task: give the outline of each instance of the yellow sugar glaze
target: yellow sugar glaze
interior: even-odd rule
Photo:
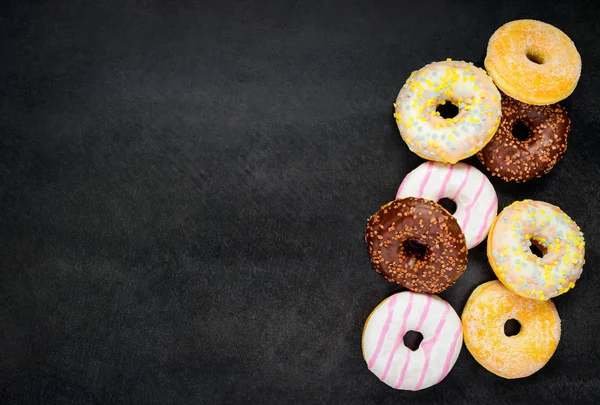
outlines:
[[[553,104],[566,98],[573,92],[579,79],[581,71],[581,57],[571,39],[559,29],[549,24],[534,20],[516,20],[501,26],[492,36],[489,40],[485,62],[485,67],[488,73],[493,79],[498,88],[511,97],[528,104],[541,105]]]
[[[498,281],[494,280],[483,284],[476,288],[468,299],[462,315],[464,341],[469,351],[478,362],[489,371],[503,378],[512,379],[530,376],[542,368],[549,360],[554,353],[559,343],[561,331],[560,318],[552,301],[539,301],[522,297],[511,292]],[[513,336],[505,336],[504,325],[509,319],[515,319],[522,325],[518,334]]]

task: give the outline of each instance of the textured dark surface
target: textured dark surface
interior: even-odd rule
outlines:
[[[593,1],[537,4],[531,1],[413,1],[241,2],[219,1],[7,1],[0,4],[0,404],[141,404],[284,403],[395,404],[598,403],[600,381],[598,239],[600,148],[598,7]],[[482,63],[489,35],[503,23],[516,18],[537,18],[560,27],[574,40],[583,59],[583,74],[576,91],[564,103],[573,121],[566,157],[545,177],[519,186],[492,179],[500,196],[500,207],[526,197],[555,203],[580,224],[587,237],[586,266],[576,289],[555,300],[563,325],[562,341],[548,365],[529,379],[506,381],[485,371],[464,348],[453,370],[441,384],[418,393],[393,391],[368,372],[360,351],[361,330],[368,314],[383,299],[399,289],[372,270],[363,236],[368,216],[393,197],[403,176],[422,161],[404,145],[394,124],[392,102],[410,71],[445,57]],[[493,279],[483,244],[469,253],[469,268],[456,284],[440,295],[460,313],[471,291],[481,282]]]

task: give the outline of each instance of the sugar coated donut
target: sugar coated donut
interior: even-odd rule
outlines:
[[[401,135],[411,151],[426,159],[449,163],[455,163],[476,153],[490,140],[499,125],[501,112],[500,101],[500,93],[489,76],[483,70],[465,62],[448,60],[429,64],[417,71],[413,72],[400,91],[395,104],[395,117]],[[452,118],[444,119],[436,109],[438,105],[449,102],[458,107],[458,114]]]
[[[558,104],[543,106],[536,106],[520,102],[507,96],[502,96],[502,117],[499,129],[491,140],[478,154],[479,159],[493,176],[497,176],[506,181],[523,182],[533,178],[539,177],[549,172],[564,155],[567,148],[567,139],[570,128],[570,120],[566,110]],[[517,139],[513,134],[513,128],[518,121],[529,130],[529,136],[523,140]]]
[[[465,236],[468,249],[475,247],[486,237],[493,221],[497,214],[498,202],[497,196],[493,186],[484,174],[474,167],[464,163],[458,163],[454,165],[435,162],[428,162],[422,164],[407,175],[399,187],[396,198],[413,197],[425,198],[437,202],[442,198],[448,198],[456,202],[456,210],[453,215],[457,221]]]
[[[574,44],[568,36],[557,28],[546,23],[534,20],[516,20],[501,26],[492,36],[489,41],[485,61],[485,67],[497,86],[509,96],[525,103],[540,105],[552,104],[564,99],[570,95],[576,87],[581,71],[581,58]]]
[[[507,290],[499,281],[495,280],[483,284],[476,288],[468,299],[462,314],[464,340],[468,350],[479,363],[489,371],[503,378],[511,379],[527,377],[541,369],[549,360],[554,353],[560,340],[561,330],[560,318],[552,301],[542,302],[521,297]],[[507,336],[504,331],[505,323],[513,318],[520,324],[520,331],[515,336]]]
[[[460,318],[448,303],[436,296],[405,291],[391,296],[378,305],[368,318],[364,327],[362,339],[363,356],[370,370],[383,382],[396,389],[416,391],[430,387],[443,380],[455,364],[462,346],[462,326]],[[422,334],[423,340],[417,350],[413,351],[403,344],[404,335],[411,330]]]
[[[378,212],[369,218],[367,226],[366,241],[368,245],[371,260],[377,272],[383,274],[387,280],[401,285],[413,291],[427,293],[437,293],[443,291],[455,282],[465,270],[467,265],[467,250],[465,238],[456,220],[441,206],[430,200],[410,197],[393,201],[380,208]]]
[[[502,211],[493,224],[488,238],[487,253],[490,264],[500,281],[510,290],[524,297],[534,298],[543,301],[561,294],[574,287],[576,281],[581,275],[584,262],[585,244],[583,235],[576,223],[557,207],[546,202],[525,200],[510,205]],[[543,253],[543,257],[538,257],[529,249],[533,243]]]

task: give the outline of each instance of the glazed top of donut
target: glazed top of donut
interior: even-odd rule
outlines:
[[[567,138],[570,127],[570,120],[566,110],[559,104],[540,106],[531,105],[520,102],[503,94],[501,102],[502,106],[502,119],[498,130],[490,142],[479,152],[478,157],[485,164],[492,174],[502,178],[507,181],[525,181],[535,177],[539,177],[549,171],[564,154],[567,148]],[[512,133],[514,125],[519,121],[527,127],[530,135],[526,140],[518,140]]]
[[[447,163],[454,163],[474,154],[482,148],[494,134],[499,123],[501,114],[500,93],[485,71],[467,62],[447,60],[431,63],[412,73],[400,91],[395,104],[395,117],[401,135],[411,151],[426,159],[440,161]],[[458,115],[452,118],[445,119],[436,111],[436,107],[449,101],[459,108]]]
[[[388,280],[402,285],[416,292],[433,293],[441,292],[454,283],[467,267],[467,249],[464,235],[455,219],[441,206],[430,200],[410,197],[393,201],[384,206],[368,220],[366,239],[373,264],[377,272],[382,273]]]

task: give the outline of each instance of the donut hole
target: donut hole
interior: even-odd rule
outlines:
[[[410,257],[415,258],[419,260],[423,260],[427,253],[427,245],[423,242],[417,239],[409,239],[403,244],[405,254]]]
[[[452,200],[448,198],[441,198],[437,203],[447,210],[450,214],[454,214],[456,211],[456,207],[457,209],[456,203]]]
[[[545,61],[544,57],[540,54],[536,52],[529,50],[526,53],[526,55],[527,59],[532,62],[540,65],[545,63]]]
[[[521,329],[521,325],[520,322],[515,319],[510,319],[505,322],[504,327],[504,334],[508,337],[515,336],[519,334]]]
[[[436,112],[439,113],[440,116],[445,119],[449,119],[453,118],[457,116],[459,112],[459,107],[454,104],[450,101],[444,101],[439,104],[438,104],[436,108]]]
[[[527,125],[521,121],[517,121],[513,126],[512,131],[513,138],[514,137],[520,141],[524,141],[528,139],[530,135],[530,131]]]
[[[547,250],[542,244],[534,239],[530,239],[531,244],[530,247],[531,252],[536,256],[541,258],[546,254]]]
[[[411,330],[406,332],[403,338],[403,341],[404,345],[412,351],[417,351],[420,345],[423,340],[423,335],[419,332]]]

